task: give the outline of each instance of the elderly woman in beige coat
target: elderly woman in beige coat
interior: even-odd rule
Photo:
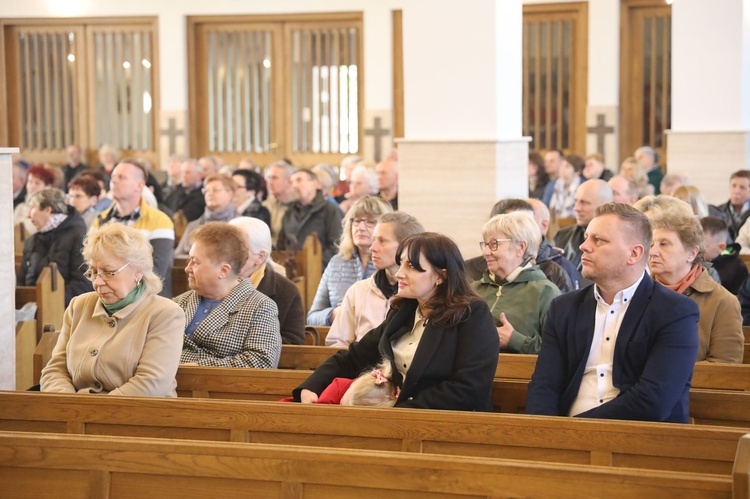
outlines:
[[[700,315],[698,324],[699,346],[696,361],[705,361],[733,363],[742,363],[744,336],[742,330],[742,319],[738,299],[710,277],[707,271],[701,264],[705,251],[702,228],[697,218],[668,210],[651,220],[653,231],[653,241],[649,256],[649,266],[654,280],[675,291],[684,294],[694,300],[699,305]]]
[[[95,291],[74,297],[65,313],[61,333],[48,365],[42,370],[41,391],[67,393],[86,393],[137,396],[176,396],[176,374],[182,349],[185,315],[180,307],[168,299],[158,296],[162,284],[153,271],[153,259],[151,244],[140,231],[120,224],[108,224],[88,235],[84,242],[83,254],[89,268],[84,275],[92,282]]]

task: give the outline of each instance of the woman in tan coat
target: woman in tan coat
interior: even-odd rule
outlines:
[[[93,284],[95,291],[74,297],[65,313],[61,333],[49,363],[42,372],[41,391],[67,393],[96,393],[135,396],[176,396],[176,384],[175,377],[182,349],[185,315],[181,308],[170,300],[157,295],[163,285],[153,271],[153,259],[151,244],[140,231],[120,224],[108,224],[88,235],[84,242],[83,254],[89,270],[84,274]]]
[[[699,346],[696,360],[733,363],[742,363],[744,336],[742,330],[742,321],[738,299],[710,277],[707,271],[701,264],[705,251],[702,228],[697,218],[672,211],[667,211],[651,220],[653,231],[653,241],[649,256],[649,266],[654,279],[670,289],[688,296],[698,304],[700,311],[700,316],[698,324]]]

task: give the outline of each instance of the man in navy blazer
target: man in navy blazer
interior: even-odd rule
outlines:
[[[689,418],[688,397],[698,344],[697,325],[699,310],[695,302],[654,282],[645,272],[651,240],[651,229],[648,219],[630,206],[618,202],[599,206],[582,242],[582,275],[595,283],[581,290],[561,295],[550,306],[541,348],[528,392],[526,410],[530,414],[654,421],[687,422]]]

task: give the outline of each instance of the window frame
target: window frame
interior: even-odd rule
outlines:
[[[188,119],[190,155],[196,157],[212,154],[220,155],[228,164],[237,164],[241,159],[250,158],[256,163],[263,165],[282,158],[287,158],[297,165],[312,165],[323,162],[338,164],[348,154],[338,153],[296,153],[292,151],[292,104],[290,99],[292,82],[288,76],[292,50],[289,38],[293,30],[302,27],[317,29],[340,27],[345,24],[358,29],[357,55],[358,59],[358,109],[359,123],[358,130],[359,150],[356,154],[362,154],[364,134],[364,87],[363,12],[332,12],[328,13],[298,14],[191,16],[187,16],[188,59],[188,92]],[[271,121],[276,147],[267,153],[243,152],[213,152],[208,149],[209,130],[204,119],[206,106],[206,89],[199,73],[206,58],[204,39],[209,29],[230,25],[251,29],[262,26],[273,30],[272,45],[273,57],[283,63],[274,65],[276,69],[272,76],[272,98]]]
[[[159,161],[160,105],[160,78],[158,16],[134,16],[126,17],[33,18],[0,19],[0,28],[3,36],[0,46],[0,73],[2,81],[0,85],[0,101],[6,104],[0,112],[0,139],[9,144],[20,146],[20,129],[10,126],[11,120],[20,119],[20,102],[11,97],[18,95],[20,83],[20,70],[17,58],[17,40],[15,36],[20,29],[45,31],[56,28],[74,32],[82,47],[77,53],[76,77],[79,82],[75,97],[77,111],[74,134],[77,138],[76,143],[82,149],[85,162],[91,166],[98,164],[98,147],[95,128],[96,111],[92,77],[94,69],[92,64],[94,49],[90,42],[92,30],[110,27],[115,30],[122,31],[132,28],[147,30],[151,33],[151,69],[152,99],[151,134],[152,148],[148,150],[121,150],[121,155],[138,156],[156,165]],[[21,149],[20,153],[26,161],[64,165],[68,161],[64,149]]]

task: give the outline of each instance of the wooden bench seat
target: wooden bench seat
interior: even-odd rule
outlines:
[[[729,476],[646,470],[633,470],[467,457],[426,455],[415,456],[388,452],[272,445],[160,440],[139,438],[16,433],[0,433],[0,480],[5,491],[22,490],[26,497],[53,497],[60,499],[71,497],[152,497],[184,499],[194,497],[283,497],[288,498],[337,497],[488,497],[507,496],[540,497],[600,497],[611,496],[732,498],[733,479]],[[742,470],[734,479],[739,485],[746,472]]]
[[[17,431],[101,435],[302,445],[320,447],[349,448],[541,461],[560,463],[706,473],[730,475],[739,439],[745,432],[741,429],[639,422],[593,420],[447,411],[429,411],[261,402],[93,396],[0,392],[0,431]]]

